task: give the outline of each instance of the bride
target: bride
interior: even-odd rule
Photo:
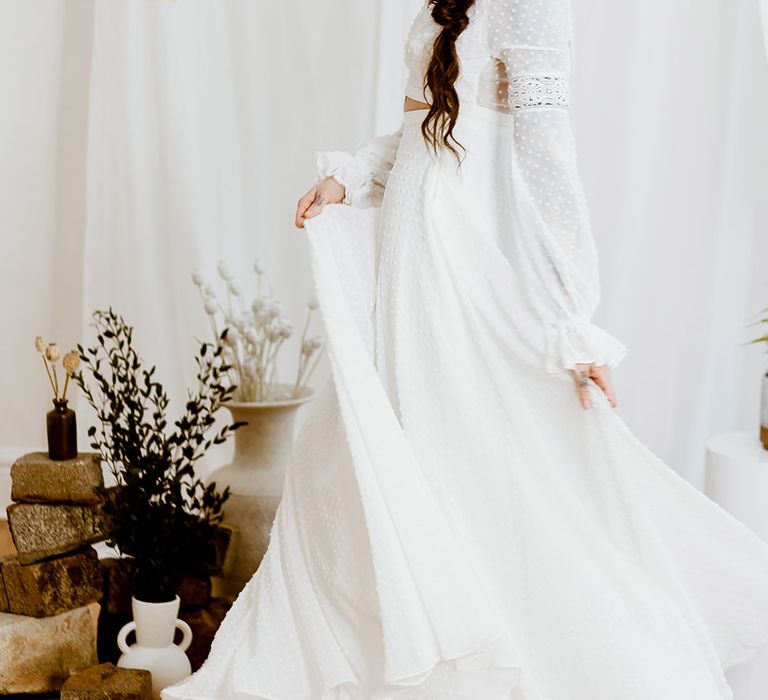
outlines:
[[[371,140],[354,153],[320,153],[320,181],[299,203],[296,225],[307,228],[316,284],[330,342],[333,379],[319,397],[298,438],[265,560],[226,616],[202,670],[163,693],[165,700],[203,698],[306,700],[729,700],[732,696],[723,672],[768,642],[768,545],[683,480],[639,443],[616,414],[610,371],[626,353],[622,344],[590,321],[598,302],[597,258],[577,169],[568,113],[571,27],[567,0],[429,0],[416,18],[407,43],[408,79],[403,126],[396,135]]]

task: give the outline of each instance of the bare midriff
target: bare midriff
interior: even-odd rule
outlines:
[[[404,111],[407,112],[419,110],[429,109],[430,105],[426,103],[415,100],[406,96],[404,104]]]

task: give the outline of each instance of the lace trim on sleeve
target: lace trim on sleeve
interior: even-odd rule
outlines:
[[[516,76],[509,79],[508,88],[508,103],[511,110],[535,107],[569,107],[569,82],[565,77],[545,76]]]

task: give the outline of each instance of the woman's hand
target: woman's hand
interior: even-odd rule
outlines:
[[[310,219],[320,214],[323,207],[327,204],[335,204],[340,203],[344,200],[345,194],[345,187],[331,177],[327,177],[315,186],[299,200],[296,215],[295,224],[297,228],[303,228],[306,219]]]
[[[579,364],[572,370],[581,404],[585,410],[591,408],[591,404],[589,392],[589,383],[591,378],[603,392],[608,400],[611,406],[615,408],[617,403],[613,386],[610,368],[607,365],[599,366],[583,364]]]

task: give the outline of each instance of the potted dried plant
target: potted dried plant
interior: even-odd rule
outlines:
[[[763,376],[762,383],[762,393],[760,419],[760,438],[764,448],[768,451],[768,372]],[[763,332],[761,336],[750,341],[753,344],[764,343],[768,351],[768,307],[761,312],[762,318],[755,323],[763,327]]]
[[[223,382],[228,370],[222,342],[201,344],[196,357],[198,385],[190,391],[182,415],[170,425],[167,417],[168,395],[155,376],[155,368],[146,369],[133,344],[133,329],[111,309],[92,314],[98,342],[91,347],[78,346],[83,368],[73,378],[96,413],[97,424],[87,430],[92,446],[112,473],[116,486],[104,491],[103,515],[109,542],[125,559],[134,590],[133,602],[134,622],[122,630],[118,640],[124,653],[120,664],[151,669],[155,695],[163,684],[168,685],[189,673],[189,663],[182,650],[172,644],[174,627],[182,627],[187,645],[191,634],[177,618],[179,606],[178,589],[184,576],[207,577],[216,563],[215,535],[229,492],[218,492],[215,483],[204,484],[195,474],[195,464],[212,445],[222,443],[239,427],[237,423],[215,428],[215,414],[230,398],[234,388]],[[135,628],[138,644],[127,648],[125,638]]]
[[[286,465],[294,439],[296,414],[301,405],[311,399],[313,393],[307,384],[319,362],[324,346],[322,339],[309,333],[318,305],[313,299],[308,302],[307,315],[298,344],[296,372],[289,382],[281,382],[278,371],[278,359],[288,349],[293,333],[293,325],[283,312],[282,306],[267,287],[262,266],[258,261],[254,265],[255,293],[249,300],[227,262],[218,263],[219,293],[201,270],[193,273],[192,278],[199,290],[213,335],[225,339],[224,353],[230,368],[226,378],[234,389],[233,401],[226,404],[235,421],[248,424],[236,434],[234,459],[210,475],[218,483],[227,485],[231,493],[225,521],[240,531],[227,588],[233,594],[242,588],[256,570],[267,548],[272,522],[281,497]]]
[[[46,343],[41,336],[37,336],[34,342],[36,350],[41,357],[53,392],[53,399],[54,409],[49,412],[46,417],[47,436],[49,459],[54,460],[66,460],[75,458],[77,454],[77,440],[76,415],[74,411],[68,408],[67,393],[70,379],[78,369],[80,362],[80,356],[78,352],[73,350],[62,356],[57,343]],[[62,368],[64,375],[63,387],[60,386],[57,364],[60,358],[62,359]]]

